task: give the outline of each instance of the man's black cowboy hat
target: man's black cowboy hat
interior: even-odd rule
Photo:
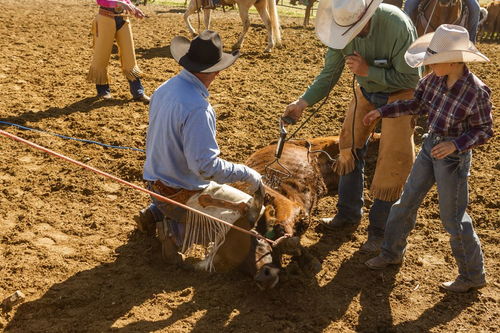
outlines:
[[[173,57],[179,64],[189,71],[201,73],[208,73],[220,71],[232,65],[239,56],[239,51],[236,51],[231,54],[223,52],[223,43],[218,33],[210,30],[205,30],[191,41],[184,37],[178,36],[173,39],[170,46],[170,50]]]

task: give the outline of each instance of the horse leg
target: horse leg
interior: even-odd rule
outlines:
[[[309,21],[312,7],[314,3],[314,1],[313,0],[309,0],[309,1],[306,7],[305,11],[305,15],[304,19],[303,26],[306,27],[309,25]]]
[[[201,2],[201,0],[194,0],[190,0],[188,7],[185,12],[184,15],[184,20],[190,33],[192,37],[196,36],[196,32],[190,22],[189,17],[191,15],[195,13],[198,8],[197,3],[199,1]]]
[[[268,44],[264,52],[271,52],[273,47],[274,47],[274,42],[272,34],[272,30],[270,18],[267,10],[266,3],[265,1],[259,1],[254,4],[261,18],[265,25],[267,31],[268,39]],[[272,1],[274,0],[269,0]]]
[[[204,13],[204,23],[207,30],[211,29],[210,28],[211,18],[211,9],[203,9]]]
[[[232,51],[241,49],[245,35],[247,32],[250,26],[249,16],[248,14],[250,6],[246,4],[239,3],[238,5],[239,13],[243,25],[243,29],[239,36],[238,40],[232,47]]]

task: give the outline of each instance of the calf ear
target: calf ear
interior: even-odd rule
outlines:
[[[248,221],[249,221],[251,226],[253,227],[254,226],[261,215],[262,209],[264,203],[265,191],[263,186],[261,185],[257,191],[255,193],[250,203],[250,206],[247,213]]]
[[[265,212],[266,218],[271,219],[275,219],[276,213],[274,207],[271,205],[266,205],[265,208]]]

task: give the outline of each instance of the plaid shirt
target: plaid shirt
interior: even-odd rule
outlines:
[[[492,107],[490,99],[490,89],[465,67],[463,76],[448,90],[447,85],[447,76],[439,77],[431,73],[419,81],[412,100],[398,101],[384,106],[378,109],[383,117],[396,117],[411,114],[428,114],[428,120],[429,132],[448,137],[454,138],[452,141],[460,153],[473,147],[484,143],[493,136],[491,111]]]

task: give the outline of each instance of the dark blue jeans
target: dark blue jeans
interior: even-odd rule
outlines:
[[[364,203],[363,195],[364,183],[364,169],[365,161],[364,159],[368,144],[367,142],[364,147],[356,150],[355,167],[353,171],[348,174],[340,176],[339,180],[338,193],[337,214],[341,217],[353,223],[357,223],[362,216]],[[369,220],[368,233],[369,237],[375,237],[382,238],[384,235],[385,225],[392,205],[395,201],[386,201],[375,199],[371,207],[369,215]],[[390,93],[368,93],[364,88],[360,88],[364,97],[377,108],[387,104]]]

